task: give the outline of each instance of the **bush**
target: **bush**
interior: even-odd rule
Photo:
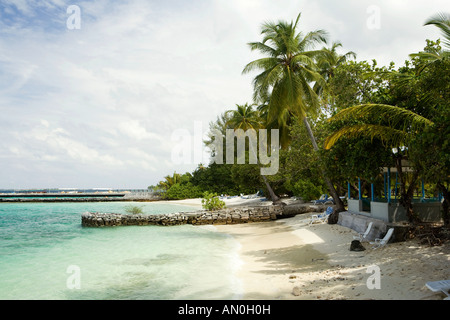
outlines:
[[[128,213],[133,214],[139,214],[143,213],[142,207],[135,206],[129,205],[125,207],[125,211]]]
[[[203,208],[209,210],[209,211],[218,210],[224,208],[225,208],[225,202],[221,201],[218,197],[217,194],[206,192],[204,192],[203,195],[202,204]]]

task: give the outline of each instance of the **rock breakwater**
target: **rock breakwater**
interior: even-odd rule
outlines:
[[[289,206],[281,205],[272,205],[268,206],[244,207],[227,208],[215,211],[207,211],[203,210],[194,212],[183,212],[157,215],[143,214],[126,214],[110,213],[88,212],[83,213],[81,217],[82,226],[87,227],[122,226],[141,225],[155,225],[168,226],[188,224],[197,225],[234,224],[269,221],[293,216],[300,213],[319,211],[323,211],[322,206],[301,206],[293,208]]]
[[[230,208],[214,211],[203,211],[174,213],[157,215],[143,214],[124,214],[110,213],[88,212],[82,214],[82,226],[91,227],[114,226],[141,225],[160,225],[165,226],[189,224],[196,225],[219,224],[232,224],[252,222],[258,222],[272,220],[276,220],[278,215],[283,215],[283,210],[282,206],[260,206],[262,207],[242,208]]]

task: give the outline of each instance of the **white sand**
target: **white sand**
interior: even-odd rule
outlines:
[[[226,207],[245,206],[254,206],[267,205],[271,205],[271,201],[264,201],[263,202],[264,198],[258,198],[244,199],[240,197],[235,197],[228,199],[220,199],[225,202]],[[158,203],[162,203],[177,204],[198,207],[200,210],[202,207],[201,198],[196,198],[194,199],[176,200],[162,201],[158,201]],[[289,199],[285,201],[289,201]]]
[[[216,228],[221,232],[225,232],[236,238],[241,244],[240,254],[243,261],[239,274],[243,282],[244,299],[371,299],[398,300],[441,299],[446,296],[440,293],[434,293],[425,287],[425,282],[446,279],[450,279],[450,244],[436,247],[421,246],[415,241],[388,244],[385,248],[373,250],[371,244],[363,243],[367,250],[357,252],[348,250],[355,234],[353,230],[337,225],[320,224],[308,226],[305,219],[310,215],[306,214],[287,219],[269,222],[235,225],[221,225]],[[380,289],[376,288],[377,283],[373,280],[376,275],[372,266],[377,266],[380,274]]]

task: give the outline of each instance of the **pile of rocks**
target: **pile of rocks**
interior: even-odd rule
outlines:
[[[119,226],[142,225],[179,225],[187,223],[188,217],[182,213],[176,213],[157,215],[133,214],[102,213],[96,212],[86,212],[81,215],[82,226],[87,227]]]
[[[205,211],[197,215],[192,216],[189,222],[194,225],[217,224],[235,224],[253,222],[259,222],[272,220],[276,220],[279,216],[283,215],[283,207],[278,205],[274,206],[245,207],[239,208],[229,208],[211,212]]]

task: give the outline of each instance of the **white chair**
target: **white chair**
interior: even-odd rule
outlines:
[[[331,207],[328,207],[326,211],[322,214],[316,215],[317,214],[312,215],[310,220],[309,225],[310,225],[316,222],[323,223],[325,223],[328,219],[329,215],[335,210]]]
[[[373,222],[370,222],[367,227],[364,233],[359,233],[358,235],[354,236],[353,237],[354,240],[359,240],[361,242],[368,239],[366,239],[368,235],[371,230]]]
[[[374,242],[370,242],[370,244],[375,245],[373,248],[374,249],[381,248],[379,247],[384,247],[389,241],[392,236],[394,229],[395,228],[390,228],[382,239],[376,238]]]
[[[442,292],[448,296],[443,300],[450,300],[450,280],[442,280],[438,281],[427,282],[425,286],[431,290],[431,291],[436,292]]]

